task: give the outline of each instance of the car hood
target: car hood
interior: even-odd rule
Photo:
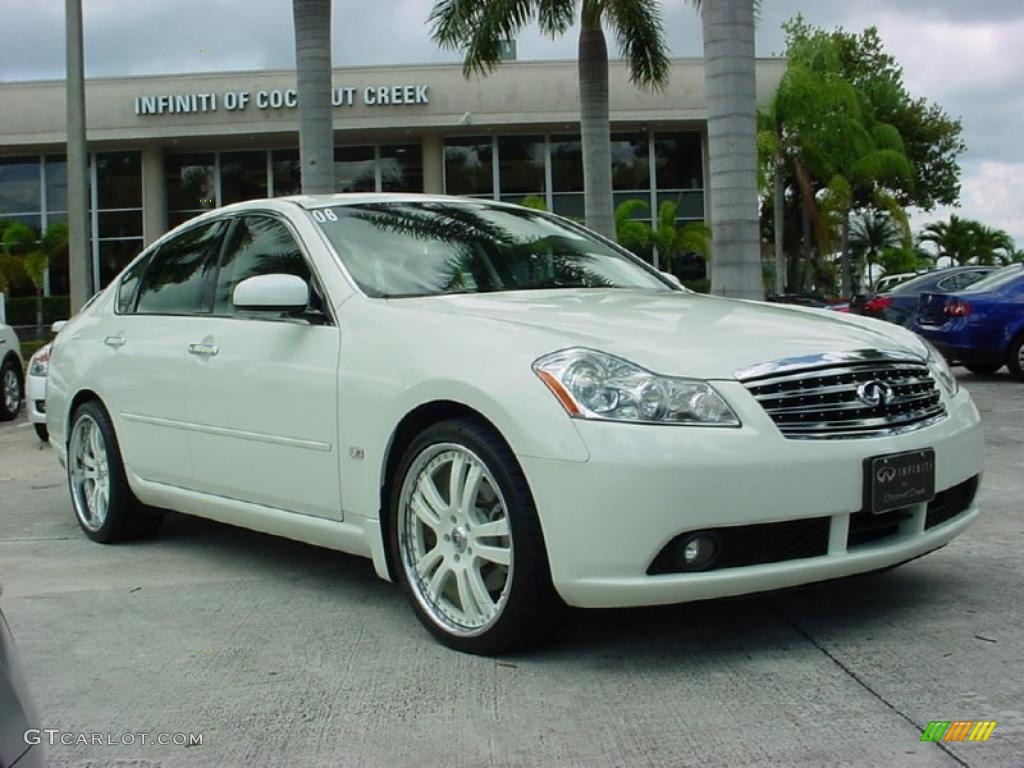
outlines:
[[[617,355],[658,373],[689,377],[731,379],[739,369],[788,358],[869,349],[883,349],[923,356],[923,347],[911,333],[888,323],[823,310],[715,297],[694,293],[617,289],[578,289],[447,295],[400,300],[405,307],[519,326],[536,332],[530,335],[542,353],[573,346],[584,346]]]

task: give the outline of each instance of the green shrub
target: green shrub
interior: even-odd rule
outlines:
[[[36,320],[36,300],[34,296],[7,298],[5,303],[6,309],[6,322],[10,325],[34,325]],[[57,320],[65,320],[70,318],[70,301],[68,296],[51,296],[43,298],[43,314],[45,323],[49,324]]]

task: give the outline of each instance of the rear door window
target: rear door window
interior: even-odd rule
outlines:
[[[143,278],[138,298],[136,311],[141,314],[168,314],[173,315],[192,314],[202,309],[204,290],[213,256],[217,250],[224,223],[220,221],[192,228],[163,244],[150,260],[150,264]]]

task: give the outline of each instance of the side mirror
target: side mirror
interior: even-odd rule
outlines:
[[[235,286],[232,296],[232,303],[237,308],[246,310],[291,312],[302,311],[308,306],[310,294],[307,282],[298,276],[287,274],[269,274],[247,278]]]
[[[66,325],[67,321],[65,320],[59,320],[52,323],[51,328],[51,332],[55,335],[59,333],[62,328]]]
[[[682,288],[684,287],[682,283],[678,277],[674,274],[666,271],[662,271],[661,275],[667,279],[677,287]]]

